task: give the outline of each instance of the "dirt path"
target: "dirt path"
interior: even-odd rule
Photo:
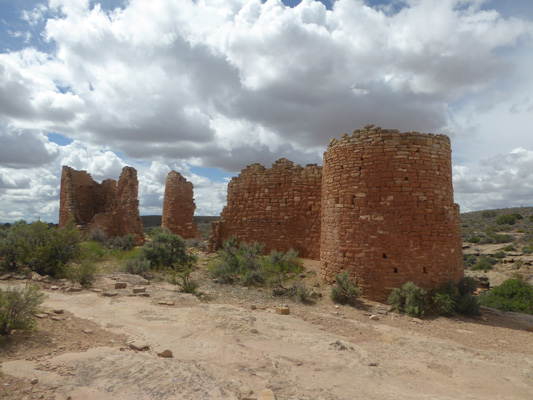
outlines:
[[[367,311],[335,305],[325,297],[312,307],[290,302],[291,315],[279,315],[275,313],[276,300],[252,291],[215,296],[208,302],[201,302],[194,296],[177,293],[168,283],[147,286],[150,297],[128,296],[126,289],[113,298],[95,292],[65,293],[48,290],[43,309],[63,309],[65,314],[39,321],[42,330],[35,333],[35,347],[12,346],[13,351],[2,354],[2,386],[0,393],[3,398],[90,399],[239,399],[240,387],[247,386],[257,394],[265,388],[273,389],[279,400],[428,399],[533,399],[533,333],[525,330],[529,323],[489,313],[478,319],[440,318],[419,322],[408,317],[387,313],[375,303],[366,303]],[[148,343],[150,350],[134,351],[127,346],[131,341]],[[99,283],[102,288],[109,289],[114,281],[106,278]],[[162,358],[157,354],[167,349],[172,351],[173,358]],[[252,310],[251,299],[262,297],[260,304]],[[379,320],[373,321],[368,318],[369,313],[378,315]],[[214,292],[217,288],[207,287],[203,290]],[[31,384],[31,378],[37,378],[39,383]]]

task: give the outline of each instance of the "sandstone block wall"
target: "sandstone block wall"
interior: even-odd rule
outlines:
[[[271,169],[267,169],[259,164],[253,164],[245,168],[238,177],[233,178],[228,185],[227,205],[221,214],[221,221],[212,225],[210,244],[212,250],[219,248],[222,242],[236,235],[241,241],[251,243],[255,241],[266,244],[266,251],[273,249],[284,251],[294,248],[303,257],[315,259],[319,258],[320,227],[321,187],[322,177],[321,168],[313,164],[305,167],[295,166],[290,160],[280,159],[273,164]]]
[[[98,229],[110,237],[121,236],[128,234],[133,234],[138,244],[142,244],[144,239],[141,220],[139,214],[138,187],[137,171],[131,167],[124,167],[118,182],[111,179],[105,180],[100,184],[93,180],[90,174],[85,171],[77,171],[67,166],[63,166],[61,179],[59,228],[64,227],[72,216],[76,224],[82,227],[88,232]]]
[[[322,177],[321,251],[320,256],[322,277],[332,283],[335,274],[346,270],[362,289],[365,296],[377,300],[385,300],[392,289],[401,286],[409,280],[427,289],[439,286],[450,279],[457,281],[463,276],[459,208],[453,201],[453,195],[450,140],[446,136],[429,134],[405,133],[368,126],[367,129],[354,131],[352,136],[344,135],[340,141],[333,139],[324,155]]]
[[[200,236],[197,226],[194,222],[193,218],[195,209],[196,208],[193,197],[193,184],[187,180],[176,171],[171,171],[167,176],[165,189],[162,220],[162,228],[170,230],[171,232],[184,238],[192,238]]]

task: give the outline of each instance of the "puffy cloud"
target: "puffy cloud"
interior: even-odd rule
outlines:
[[[499,208],[530,205],[532,200],[533,188],[533,150],[529,150],[519,147],[505,154],[499,154],[480,161],[480,169],[476,171],[463,166],[454,166],[454,182],[457,200],[462,206],[464,211],[492,208]]]
[[[169,169],[177,169],[197,186],[198,214],[219,212],[225,199],[225,184],[190,173],[189,166],[215,167],[234,172],[255,161],[268,165],[281,156],[302,164],[319,162],[329,138],[370,123],[392,128],[449,134],[453,138],[458,194],[468,196],[461,173],[495,172],[476,163],[499,151],[508,152],[517,147],[533,148],[518,128],[507,129],[510,125],[526,127],[532,108],[529,96],[533,83],[529,72],[533,25],[530,16],[503,12],[503,4],[478,0],[407,0],[372,7],[364,0],[337,0],[329,10],[321,1],[304,0],[291,9],[278,0],[224,0],[210,1],[136,0],[120,3],[121,8],[108,9],[90,0],[51,0],[27,10],[21,17],[34,29],[43,26],[47,48],[28,48],[0,54],[0,78],[1,166],[53,171],[49,186],[57,185],[61,162],[91,172],[96,179],[117,178],[123,165],[134,164],[139,170],[141,205],[147,213],[157,211],[162,201],[164,179]],[[43,133],[55,132],[75,140],[69,146],[58,146],[47,141]],[[495,149],[494,143],[505,132],[505,149]],[[0,186],[11,187],[19,184],[3,175]],[[40,184],[42,191],[34,194],[46,198],[52,191]]]
[[[59,153],[58,146],[48,141],[47,137],[37,131],[18,129],[9,124],[2,123],[0,118],[0,165],[5,167],[16,168],[26,168],[30,166],[39,166],[53,161]]]

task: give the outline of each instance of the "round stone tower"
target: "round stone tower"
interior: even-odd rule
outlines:
[[[335,274],[347,270],[358,286],[363,288],[363,296],[383,302],[393,289],[411,281],[427,289],[438,287],[450,279],[456,282],[463,276],[463,271],[459,208],[453,201],[450,139],[446,136],[416,133],[400,133],[396,130],[386,130],[370,125],[361,130],[355,130],[352,136],[345,134],[340,140],[332,139],[323,159],[322,181],[321,272],[325,281],[332,282]]]

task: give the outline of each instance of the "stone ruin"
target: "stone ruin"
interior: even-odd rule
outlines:
[[[234,234],[243,242],[259,241],[266,244],[266,250],[275,249],[284,251],[292,247],[303,257],[320,260],[321,277],[329,283],[333,282],[335,274],[347,271],[368,298],[384,302],[392,289],[411,281],[426,289],[438,287],[449,280],[458,281],[463,275],[459,206],[453,202],[453,195],[450,140],[447,136],[383,129],[370,125],[350,135],[344,134],[340,140],[332,139],[323,159],[323,166],[310,165],[302,168],[285,159],[277,160],[269,170],[258,164],[250,165],[229,183],[227,201],[219,222],[212,224],[210,246],[213,251]]]
[[[112,179],[104,180],[101,184],[93,180],[90,174],[85,171],[78,171],[64,165],[62,169],[60,197],[59,229],[63,227],[73,218],[75,224],[88,232],[100,230],[109,237],[123,236],[127,234],[133,234],[138,245],[144,243],[143,227],[139,214],[138,187],[137,171],[131,167],[124,167],[118,182]]]
[[[266,169],[259,164],[253,164],[245,168],[238,177],[232,179],[228,185],[227,203],[222,212],[220,222],[211,224],[212,233],[210,243],[212,249],[220,248],[222,242],[236,235],[241,241],[265,243],[267,252],[273,249],[284,251],[294,248],[302,257],[314,259],[319,258],[320,221],[322,168],[312,164],[302,168],[285,159],[280,159],[274,163],[271,169]]]
[[[169,230],[173,233],[186,239],[200,236],[197,226],[194,222],[193,216],[196,208],[193,197],[193,184],[189,182],[181,175],[175,171],[171,171],[167,176],[166,180],[161,227]]]

